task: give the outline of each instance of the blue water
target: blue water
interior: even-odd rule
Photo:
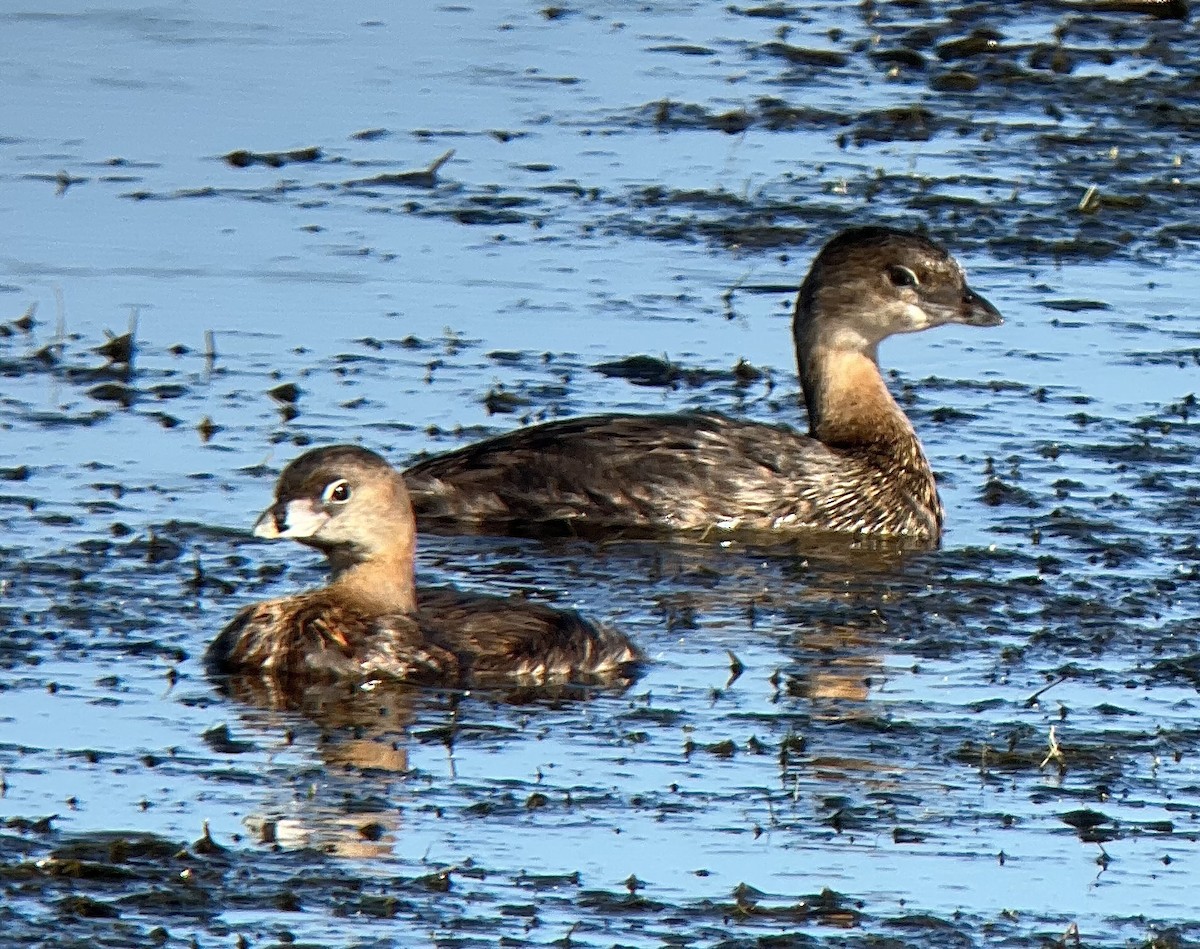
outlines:
[[[1182,652],[1195,619],[1195,425],[1148,429],[1145,438],[1179,459],[1159,488],[1103,450],[1137,442],[1137,423],[1197,389],[1197,268],[1190,244],[1155,240],[1150,231],[1190,214],[1195,143],[1167,128],[1140,153],[1094,145],[1077,169],[1038,136],[1101,129],[1121,117],[1074,106],[1061,127],[1033,103],[931,94],[925,72],[889,76],[853,44],[902,35],[909,13],[864,23],[859,4],[810,4],[786,19],[792,45],[848,52],[846,68],[796,72],[763,51],[781,23],[706,3],[597,3],[550,20],[535,6],[166,3],[151,7],[0,12],[0,222],[0,324],[37,305],[34,334],[0,338],[0,357],[24,368],[0,375],[0,468],[30,465],[29,481],[0,483],[0,638],[33,644],[0,677],[0,818],[55,815],[63,833],[128,829],[194,840],[205,820],[223,845],[258,852],[261,821],[276,821],[283,844],[325,846],[382,874],[474,860],[494,876],[462,885],[464,917],[512,899],[511,874],[580,872],[587,886],[617,891],[632,872],[653,899],[685,907],[750,884],[784,903],[829,887],[862,901],[877,918],[916,912],[988,922],[1013,913],[1020,933],[1146,934],[1123,918],[1194,919],[1192,687],[1147,684],[1151,636],[1177,622]],[[958,251],[974,286],[1006,314],[999,330],[953,328],[887,342],[882,355],[894,389],[913,386],[911,409],[941,482],[949,520],[945,551],[898,574],[729,549],[599,550],[583,545],[433,538],[422,543],[421,575],[492,592],[525,591],[621,624],[654,659],[632,691],[546,709],[467,698],[462,719],[501,730],[447,747],[413,737],[447,721],[441,698],[421,694],[365,752],[394,746],[396,773],[345,771],[329,754],[366,767],[350,733],[242,705],[213,691],[196,661],[209,637],[245,602],[320,582],[308,553],[250,542],[247,530],[270,497],[271,474],[309,442],[360,441],[398,461],[520,424],[522,414],[489,417],[482,399],[496,385],[529,398],[529,415],[710,406],[801,425],[789,333],[792,293],[817,246],[842,223],[877,219],[926,224]],[[922,102],[972,131],[840,147],[837,129],[666,130],[636,118],[662,99],[727,113],[765,98],[847,114]],[[1052,239],[1085,229],[1077,203],[1095,181],[1112,193],[1155,195],[1125,249],[1103,258],[1015,252],[998,240],[1038,218]],[[136,403],[118,409],[61,371],[33,371],[22,360],[66,331],[63,366],[97,366],[105,330],[122,333],[137,314]],[[719,371],[742,359],[771,370],[775,386],[645,389],[593,373],[592,364],[639,352]],[[1112,746],[1109,798],[1095,795],[1096,764],[992,773],[950,755],[973,740],[1046,747],[1051,724],[1067,750]],[[723,223],[730,196],[796,228],[796,242],[767,248],[700,237],[691,225]],[[1131,832],[1106,846],[1115,859],[1106,870],[1058,815],[1091,806],[1128,825],[1174,819],[1179,833]],[[1033,533],[1058,503],[1103,520],[1098,537],[1142,542],[1142,552],[1110,565],[1083,540]],[[621,925],[595,917],[582,934],[601,942],[660,945],[670,924]],[[1037,497],[1036,508],[990,507],[982,498],[987,460]],[[1116,636],[1111,651],[1060,655],[1037,637],[1080,621],[1080,636]],[[320,147],[321,162],[236,169],[223,154]],[[433,189],[346,184],[424,166],[454,148]],[[1057,14],[1024,8],[1003,23],[1013,43],[1043,42]],[[1131,58],[1072,76],[1164,81],[1187,65],[1143,67]],[[287,922],[302,939],[341,940],[348,922],[315,910]],[[960,197],[993,226],[988,233],[915,201],[928,192]],[[1063,560],[1043,603],[1013,592],[1043,554]],[[157,565],[123,547],[155,534],[182,538],[181,556]],[[255,747],[239,756],[214,751],[201,735],[221,723]],[[383,801],[381,840],[360,839],[357,797]],[[300,385],[299,417],[286,424],[266,392],[282,381]],[[1028,708],[1025,701],[1071,660],[1090,671]],[[278,919],[234,908],[219,918],[235,931],[265,933]],[[1128,620],[1079,621],[1076,602],[1126,608]],[[793,731],[809,738],[799,765],[780,767],[778,745]],[[693,628],[669,628],[664,603],[695,605]],[[647,189],[705,192],[695,205],[647,200]],[[577,917],[549,912],[537,939],[560,938]],[[225,946],[209,928],[172,924],[172,936]],[[863,823],[837,832],[829,821],[841,798]],[[385,924],[355,921],[355,938],[396,938]],[[482,818],[468,808],[508,796],[518,805]],[[1195,27],[1176,24],[1175,50],[1196,51]],[[197,566],[232,587],[187,587]],[[778,669],[805,686],[781,693],[770,680]],[[731,759],[702,749],[729,738],[739,749]],[[1104,305],[1072,312],[1045,306],[1066,299]],[[729,688],[729,649],[748,670]],[[195,430],[206,416],[222,428],[208,443]],[[552,800],[542,811],[519,806],[536,790]],[[896,843],[896,826],[921,832],[921,843]],[[934,633],[955,644],[944,657],[927,645]],[[954,37],[943,3],[929,19]],[[939,424],[938,407],[969,414]],[[989,145],[977,131],[1010,128]]]

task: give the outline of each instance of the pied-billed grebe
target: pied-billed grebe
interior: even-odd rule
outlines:
[[[890,394],[878,369],[877,347],[886,337],[953,323],[993,327],[1003,322],[998,310],[968,287],[963,269],[944,248],[916,234],[881,226],[845,230],[829,241],[815,259],[799,291],[793,325],[797,361],[809,418],[808,436],[784,426],[740,420],[713,413],[595,416],[540,424],[417,462],[404,473],[419,521],[431,527],[502,533],[561,529],[581,533],[624,530],[797,532],[816,530],[902,536],[927,544],[939,541],[944,514],[932,472],[910,422]]]
[[[452,685],[578,681],[613,682],[627,678],[643,657],[632,641],[613,629],[591,623],[575,613],[517,600],[467,594],[450,588],[416,589],[414,580],[415,524],[403,477],[380,456],[357,446],[334,446],[309,451],[287,466],[276,484],[275,503],[261,515],[253,531],[259,537],[292,539],[323,551],[332,569],[332,583],[318,590],[252,605],[241,610],[209,647],[206,664],[213,673],[255,673],[289,681],[388,678]]]

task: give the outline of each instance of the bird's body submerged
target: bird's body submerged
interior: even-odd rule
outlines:
[[[385,678],[442,685],[529,684],[576,681],[608,683],[627,682],[643,655],[625,635],[587,620],[576,613],[516,599],[473,595],[450,588],[415,588],[413,576],[414,525],[402,478],[382,458],[356,446],[336,446],[309,452],[291,464],[280,477],[275,504],[259,519],[255,533],[267,537],[289,537],[324,551],[335,573],[329,586],[295,596],[262,602],[242,609],[210,645],[206,658],[210,671],[217,674],[258,674],[284,683]]]
[[[612,629],[587,623],[577,614],[519,600],[466,594],[451,588],[421,590],[421,607],[414,613],[373,614],[323,590],[266,601],[242,609],[220,635],[210,650],[210,665],[218,672],[253,670],[284,679],[316,680],[389,678],[410,682],[449,685],[535,684],[586,680],[603,681],[627,675],[642,656],[624,636]]]
[[[430,459],[407,470],[404,474],[422,522],[431,527],[465,523],[500,532],[558,528],[565,531],[628,530],[788,532],[817,530],[930,538],[939,534],[943,515],[923,453],[915,436],[900,444],[836,449],[786,426],[750,422],[715,413],[595,416],[547,423]]]
[[[943,248],[914,234],[883,228],[859,228],[841,232],[820,251],[799,291],[793,328],[796,356],[809,417],[809,433],[707,413],[599,416],[549,422],[419,461],[404,473],[419,521],[429,527],[504,533],[555,530],[583,533],[634,530],[716,532],[731,530],[795,533],[816,530],[903,537],[925,544],[939,541],[944,517],[934,476],[910,422],[889,393],[878,369],[877,346],[884,338],[952,322],[990,327],[1001,323],[1000,313],[967,286],[961,267]]]

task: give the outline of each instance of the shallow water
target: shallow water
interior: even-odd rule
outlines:
[[[611,945],[814,943],[975,946],[1062,939],[1074,923],[1087,946],[1196,941],[1200,640],[1200,456],[1196,161],[1200,44],[1194,24],[1096,4],[833,3],[762,7],[607,2],[577,9],[451,5],[400,13],[386,4],[190,5],[0,13],[0,217],[8,223],[0,263],[0,930],[11,944],[415,943]],[[623,694],[508,696],[411,691],[315,697],[303,711],[274,712],[214,691],[196,657],[239,605],[320,581],[311,556],[248,536],[279,468],[305,445],[352,439],[403,460],[535,419],[600,410],[705,406],[800,424],[788,329],[794,289],[817,246],[837,228],[870,220],[923,227],[952,247],[1008,321],[996,331],[953,328],[887,342],[882,358],[941,478],[950,527],[942,550],[913,556],[843,544],[813,550],[427,537],[421,551],[422,578],[565,603],[623,626],[654,658],[644,677]],[[670,361],[660,385],[635,385],[593,367],[639,353]],[[318,160],[233,167],[223,155],[320,149]],[[94,351],[137,316],[132,367]],[[731,371],[742,358],[768,375],[740,386]],[[289,382],[301,390],[293,406],[267,394]],[[379,179],[422,170],[453,148],[434,176]]]

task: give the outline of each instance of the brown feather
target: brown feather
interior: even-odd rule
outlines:
[[[788,427],[733,419],[719,414],[607,415],[556,421],[519,430],[414,463],[404,474],[420,525],[443,531],[600,534],[619,532],[690,531],[705,534],[734,530],[791,534],[816,530],[899,536],[926,545],[938,543],[944,518],[934,476],[910,422],[890,394],[878,369],[877,346],[885,337],[952,322],[989,326],[1002,322],[999,313],[967,286],[961,267],[943,248],[914,234],[885,228],[856,228],[839,233],[818,253],[798,295],[792,335],[811,428],[807,435]]]
[[[324,551],[334,568],[334,580],[324,588],[243,608],[210,645],[206,658],[209,670],[218,675],[257,674],[296,689],[309,682],[384,678],[456,686],[490,683],[535,684],[576,681],[618,685],[629,680],[645,657],[625,635],[570,612],[518,600],[467,594],[448,587],[413,591],[413,518],[401,477],[380,457],[349,445],[306,452],[281,474],[274,505],[258,521],[267,536],[290,536]],[[329,485],[346,481],[348,498],[343,501],[325,500]],[[303,528],[289,520],[297,510],[302,514]]]

